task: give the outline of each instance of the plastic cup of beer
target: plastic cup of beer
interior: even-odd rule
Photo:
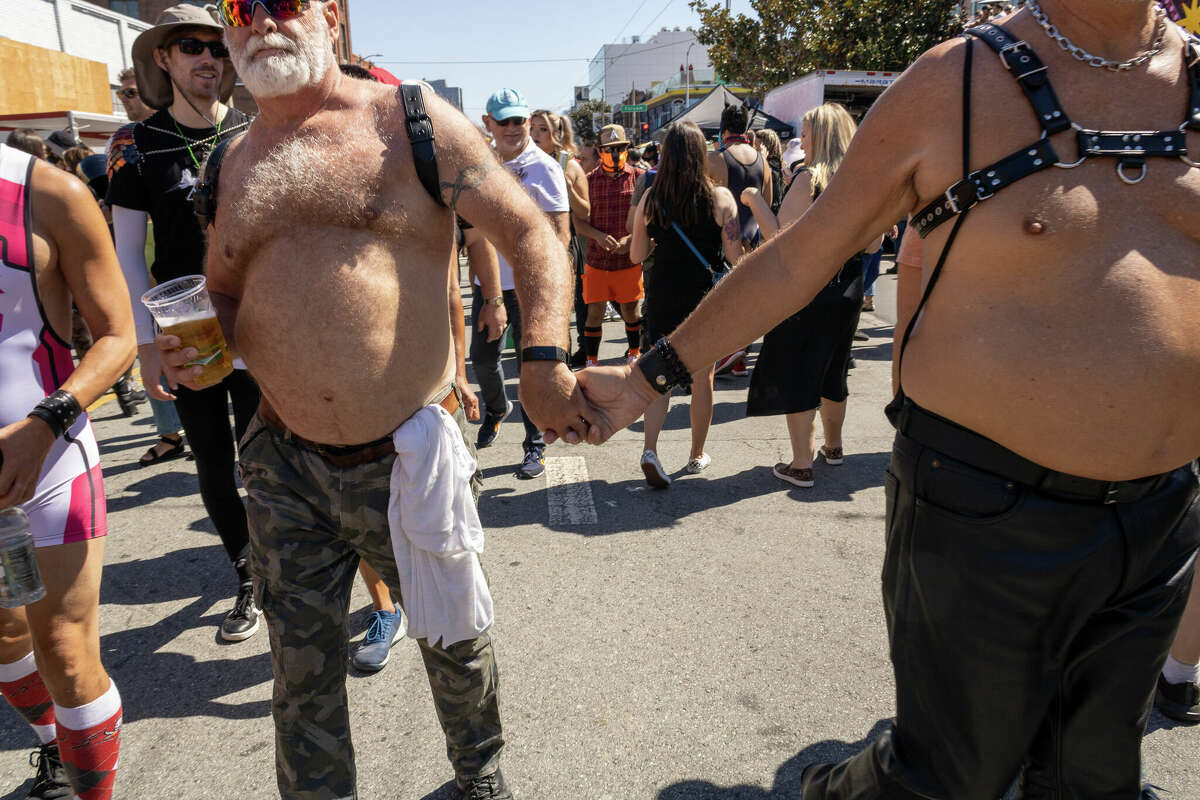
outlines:
[[[206,287],[206,280],[202,275],[183,277],[163,283],[142,295],[142,302],[150,311],[164,333],[178,337],[181,341],[180,349],[195,348],[199,354],[184,366],[204,368],[199,376],[192,381],[195,385],[208,386],[216,384],[233,372],[233,362]]]

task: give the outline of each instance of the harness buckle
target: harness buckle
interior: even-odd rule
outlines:
[[[1106,491],[1102,500],[1103,504],[1114,504],[1118,502],[1119,496],[1119,489],[1116,484],[1110,483]]]
[[[998,57],[1005,69],[1012,72],[1012,67],[1009,63],[1006,57],[1011,53],[1015,53],[1022,49],[1032,53],[1032,50],[1024,40],[1014,42],[1001,48],[997,52]],[[1032,74],[1038,71],[1045,70],[1044,66],[1039,70],[1035,69],[1025,74]],[[1018,80],[1024,77],[1024,75],[1017,75]]]
[[[977,187],[967,179],[953,185],[944,192],[947,203],[954,215],[960,214],[975,206],[982,199],[987,199],[980,197]],[[954,192],[964,183],[972,187],[972,195],[968,204],[964,206],[960,206]]]

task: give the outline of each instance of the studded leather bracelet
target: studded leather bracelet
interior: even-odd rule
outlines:
[[[56,439],[62,437],[70,428],[83,412],[82,408],[76,398],[67,391],[60,389],[49,396],[40,401],[27,416],[41,419],[49,425]]]
[[[661,337],[649,351],[642,355],[637,362],[637,366],[653,389],[660,394],[667,395],[675,385],[689,390],[692,383],[691,375],[666,337]]]

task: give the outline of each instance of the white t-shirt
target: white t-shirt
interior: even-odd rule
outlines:
[[[547,154],[530,138],[525,149],[514,159],[503,164],[519,181],[542,211],[549,213],[566,212],[570,209],[565,178],[562,168],[555,159]],[[516,288],[512,268],[503,256],[497,253],[500,271],[501,289],[507,291]]]

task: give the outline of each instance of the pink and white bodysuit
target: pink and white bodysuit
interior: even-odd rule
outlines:
[[[74,369],[70,348],[52,329],[41,306],[33,260],[32,221],[29,186],[35,158],[0,143],[0,428],[23,420],[38,402],[60,388]],[[45,547],[105,536],[107,532],[106,507],[97,443],[87,414],[82,414],[63,437],[57,439],[44,463],[34,497],[20,507],[28,514],[37,547]]]

